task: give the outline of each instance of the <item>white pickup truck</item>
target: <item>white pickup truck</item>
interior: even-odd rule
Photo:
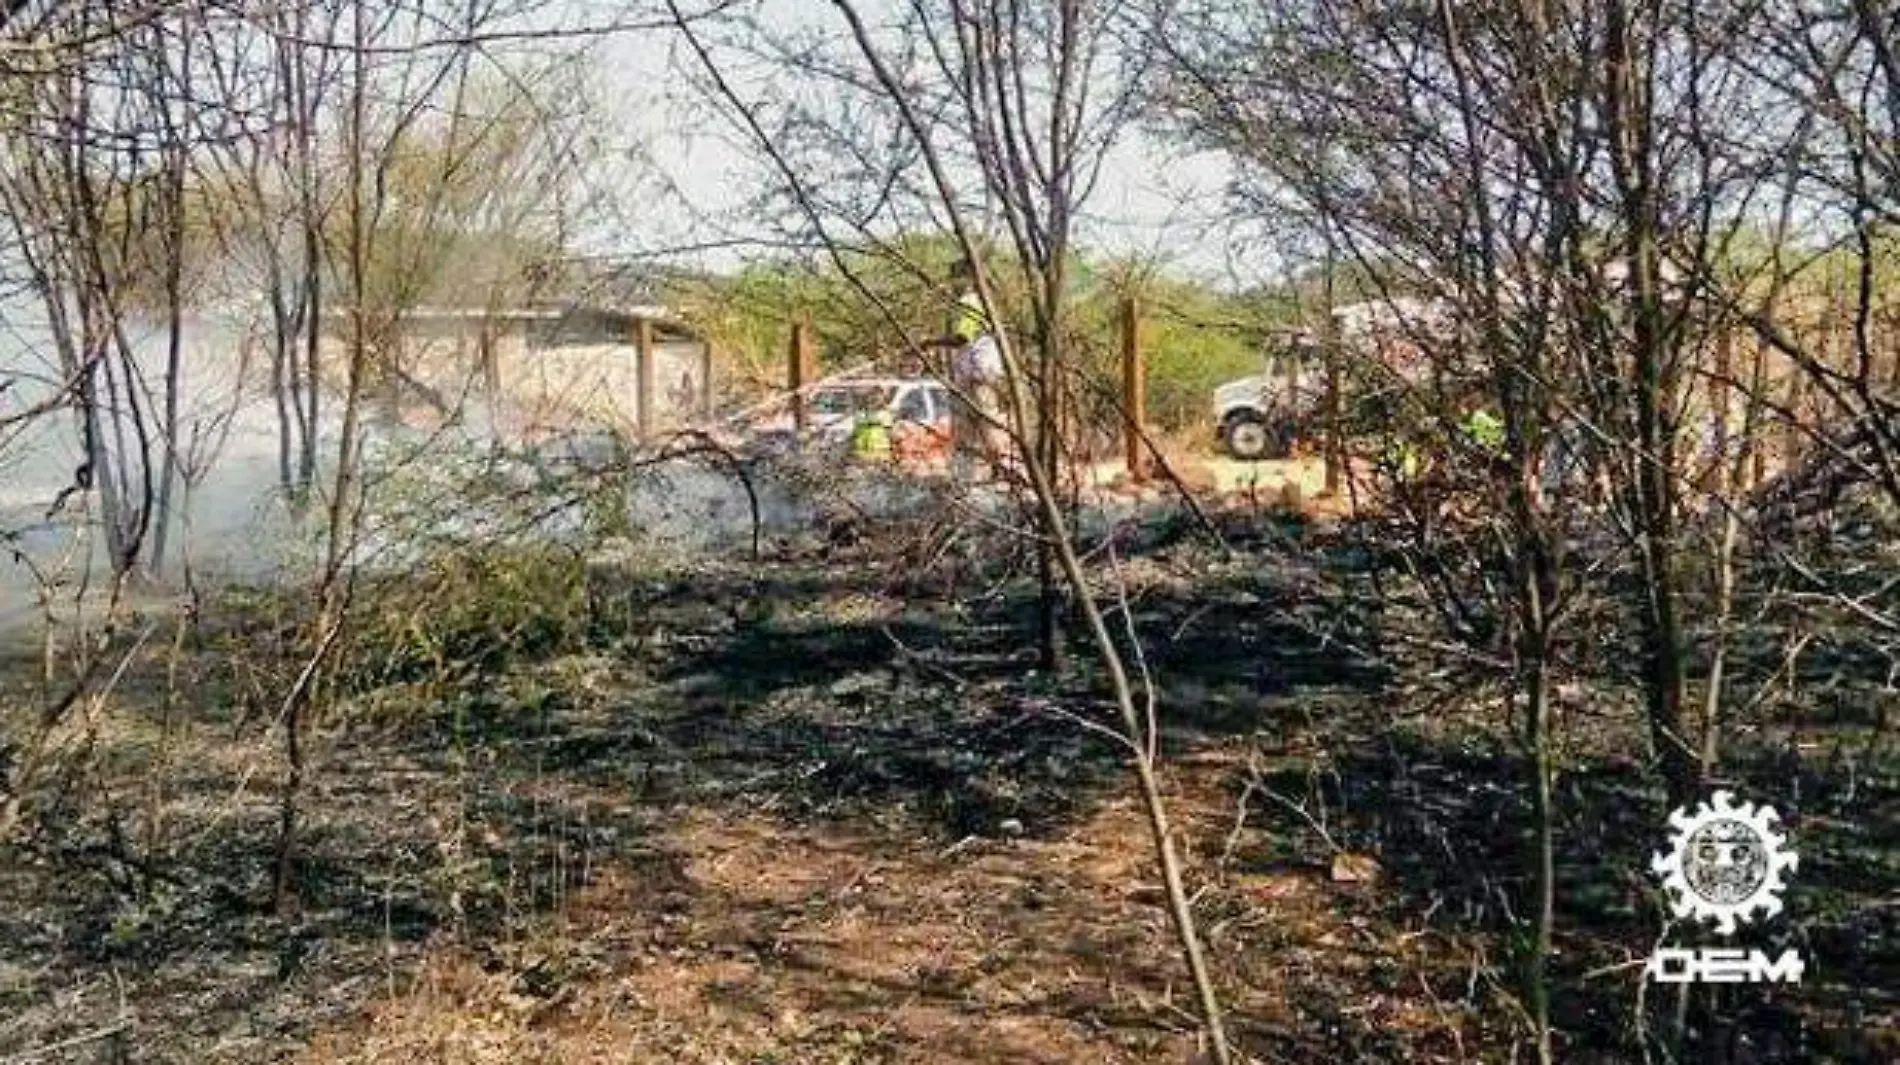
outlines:
[[[947,388],[932,379],[912,377],[845,375],[815,384],[807,394],[808,412],[807,437],[820,448],[843,452],[859,417],[879,411],[890,416],[900,453],[920,457],[947,452],[956,401]],[[754,423],[750,432],[755,445],[767,450],[784,450],[795,445],[797,436],[787,400],[782,410]]]
[[[1299,438],[1306,435],[1324,409],[1326,385],[1318,337],[1308,329],[1289,329],[1278,334],[1261,374],[1223,384],[1214,390],[1213,409],[1220,444],[1229,454],[1244,460],[1285,457]],[[1452,308],[1442,300],[1397,296],[1336,307],[1331,313],[1341,356],[1352,359],[1364,375],[1369,367],[1380,371],[1369,375],[1377,388],[1414,388],[1423,385],[1430,364],[1425,340],[1444,335],[1453,322]]]
[[[1213,410],[1219,445],[1231,456],[1248,461],[1287,457],[1312,415],[1321,409],[1324,382],[1314,368],[1303,364],[1295,353],[1268,357],[1266,372],[1222,384],[1213,391]]]

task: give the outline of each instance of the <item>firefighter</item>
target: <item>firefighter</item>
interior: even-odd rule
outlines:
[[[1395,481],[1407,483],[1417,481],[1423,473],[1423,465],[1419,448],[1413,440],[1404,435],[1395,435],[1387,442],[1384,452],[1384,463],[1391,471]]]
[[[879,409],[859,415],[850,437],[849,446],[853,458],[868,461],[880,461],[890,459],[893,453],[893,439],[894,417],[888,409]]]
[[[1008,437],[1001,427],[1006,422],[1003,403],[1004,373],[1000,348],[975,287],[975,264],[962,258],[951,267],[948,280],[961,291],[942,336],[924,342],[924,347],[950,351],[948,382],[960,395],[952,430],[953,450],[966,464],[979,460],[994,464],[1008,453]]]
[[[1426,478],[1428,472],[1419,443],[1410,433],[1399,433],[1390,438],[1385,445],[1382,464],[1391,477],[1392,497],[1403,512],[1409,512],[1422,530],[1428,528],[1434,503]]]
[[[1505,447],[1506,435],[1504,423],[1487,409],[1480,407],[1473,410],[1466,418],[1463,429],[1468,440],[1488,457],[1500,456]]]

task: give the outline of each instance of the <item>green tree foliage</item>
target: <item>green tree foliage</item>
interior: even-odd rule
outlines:
[[[728,374],[763,388],[783,383],[788,339],[794,322],[808,320],[815,330],[821,370],[831,372],[869,362],[910,372],[919,369],[909,357],[909,345],[942,333],[957,294],[948,287],[947,276],[957,256],[950,240],[936,235],[903,236],[873,251],[843,251],[836,257],[788,257],[756,261],[732,275],[690,285],[674,298],[728,359]]]
[[[1297,321],[1294,302],[1285,291],[1230,294],[1196,282],[1155,275],[1141,276],[1122,263],[1104,271],[1105,282],[1090,301],[1102,323],[1109,359],[1096,370],[1112,385],[1119,387],[1120,309],[1123,298],[1133,295],[1141,308],[1143,348],[1146,356],[1148,420],[1170,431],[1205,428],[1211,420],[1212,393],[1218,385],[1261,372],[1280,332]]]
[[[537,272],[561,254],[576,175],[588,152],[591,108],[571,105],[554,112],[550,86],[532,92],[510,81],[475,78],[458,93],[455,107],[443,116],[426,116],[393,136],[378,163],[376,199],[365,206],[372,235],[366,285],[377,308],[392,314],[425,302],[489,307],[533,298]],[[577,99],[585,99],[586,84],[571,69],[552,72]],[[350,222],[347,209],[333,215],[332,247],[341,247]]]
[[[907,344],[942,334],[954,295],[944,280],[957,256],[948,241],[930,234],[894,240],[881,254],[844,252],[840,261],[784,259],[755,262],[732,275],[695,284],[676,298],[729,360],[728,373],[764,389],[783,384],[790,328],[801,318],[813,323],[822,371],[831,372],[867,363],[900,372],[918,372]],[[1197,282],[1153,274],[1132,263],[1079,258],[1070,275],[1078,295],[1069,341],[1080,374],[1074,390],[1085,422],[1112,426],[1119,418],[1121,306],[1129,294],[1140,300],[1149,379],[1150,420],[1169,430],[1202,427],[1209,417],[1212,390],[1223,382],[1258,373],[1277,330],[1297,321],[1298,300],[1290,289],[1229,294]],[[1029,329],[1023,294],[1008,283],[1018,276],[1000,257],[992,263],[1007,319],[1021,336]]]

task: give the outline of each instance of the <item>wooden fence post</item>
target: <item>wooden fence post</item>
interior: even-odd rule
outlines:
[[[1731,421],[1733,401],[1732,379],[1735,371],[1733,347],[1735,327],[1724,322],[1716,341],[1715,355],[1715,375],[1708,391],[1709,410],[1707,415],[1711,420],[1711,447],[1714,465],[1709,483],[1726,493],[1735,486],[1728,484],[1732,430]]]
[[[709,339],[701,343],[700,363],[699,400],[700,413],[703,418],[709,419],[713,416],[715,407],[715,397],[713,371],[714,363],[713,345]]]
[[[1765,415],[1761,397],[1768,390],[1772,369],[1767,340],[1757,336],[1754,344],[1751,368],[1750,388],[1744,397],[1744,413],[1746,432],[1745,446],[1749,451],[1749,488],[1751,492],[1759,489],[1766,479],[1766,448],[1763,440]]]
[[[1123,301],[1121,327],[1123,383],[1125,464],[1130,481],[1138,483],[1147,478],[1147,458],[1143,436],[1145,424],[1145,370],[1140,340],[1139,306],[1136,298],[1130,297]]]
[[[1324,494],[1330,498],[1340,495],[1345,457],[1343,417],[1343,394],[1337,336],[1331,315],[1322,333],[1322,356],[1325,362],[1326,384],[1326,418],[1324,448]]]
[[[1788,416],[1782,420],[1782,435],[1779,458],[1781,462],[1780,473],[1784,474],[1796,468],[1800,458],[1806,450],[1803,430],[1805,409],[1809,403],[1812,386],[1811,374],[1796,361],[1793,367],[1787,401]],[[1825,316],[1833,310],[1830,306],[1816,325],[1811,326],[1805,335],[1797,331],[1797,343],[1803,346],[1822,367],[1831,367],[1832,320]]]
[[[795,429],[802,435],[809,427],[809,406],[805,390],[815,378],[815,368],[810,323],[805,320],[794,322],[789,352],[788,385],[792,393],[792,410]]]
[[[655,350],[652,321],[644,317],[635,318],[636,402],[636,414],[639,436],[643,439],[651,439],[655,434],[654,409]]]
[[[1733,380],[1735,369],[1733,353],[1734,341],[1734,326],[1725,324],[1716,343],[1716,378],[1713,383],[1711,405],[1713,409],[1715,438],[1714,447],[1717,455],[1727,455],[1732,432],[1731,419],[1733,407]]]

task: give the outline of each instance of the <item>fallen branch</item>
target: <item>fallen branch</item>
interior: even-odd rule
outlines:
[[[0,1060],[0,1065],[24,1065],[46,1059],[50,1056],[113,1037],[130,1029],[130,1021],[120,1021],[110,1025],[63,1041],[20,1053]]]

